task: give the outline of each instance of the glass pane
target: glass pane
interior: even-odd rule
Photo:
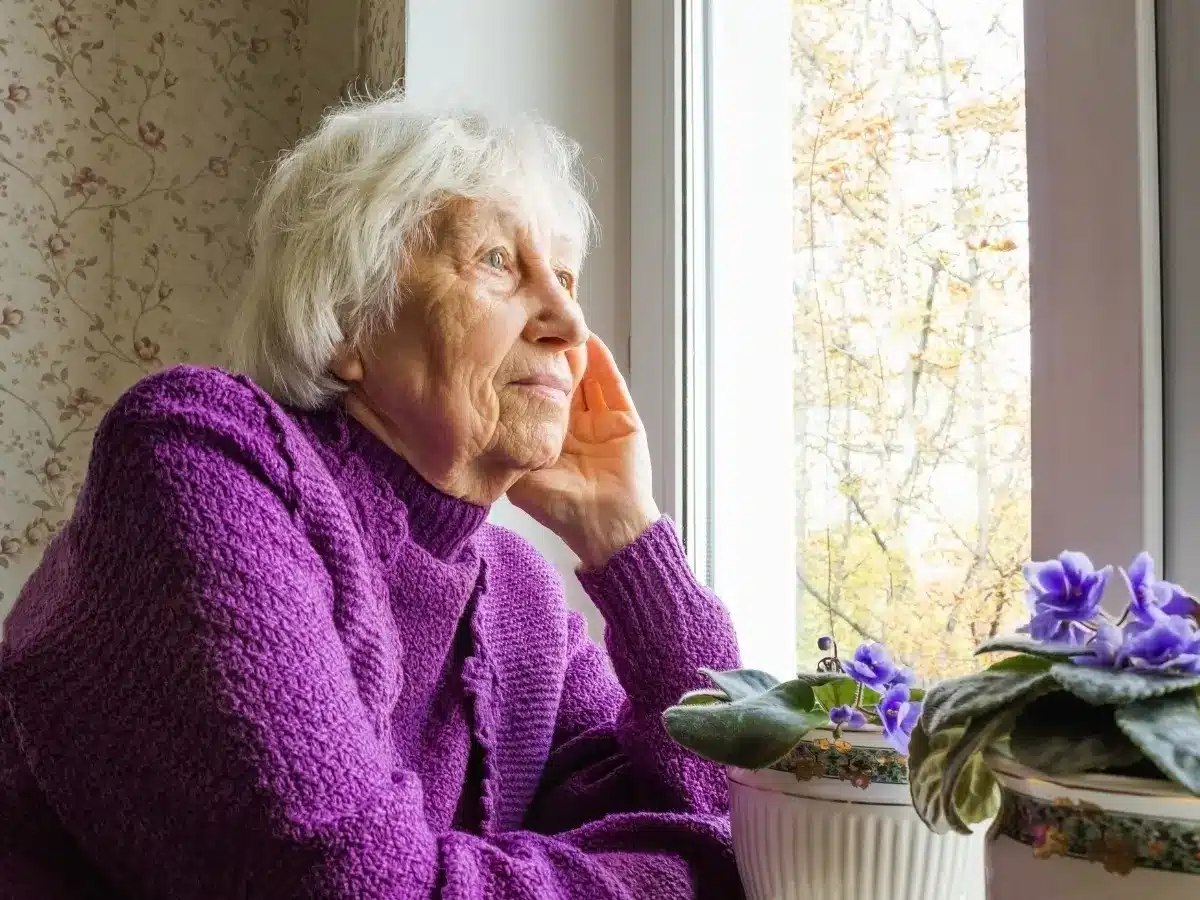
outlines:
[[[1020,572],[1030,548],[1030,349],[1022,0],[793,0],[794,197],[795,201],[795,424],[801,619],[797,648],[803,666],[815,661],[817,636],[832,632],[845,650],[865,639],[881,640],[928,678],[970,671],[973,645],[1024,617]]]

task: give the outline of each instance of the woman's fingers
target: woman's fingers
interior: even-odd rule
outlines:
[[[605,394],[599,382],[591,377],[585,377],[583,384],[583,391],[586,404],[588,410],[594,412],[603,412],[609,409]]]
[[[593,333],[587,344],[588,355],[585,376],[585,386],[589,379],[598,382],[607,407],[614,410],[632,412],[634,408],[632,397],[611,353],[602,340]],[[590,396],[585,396],[590,409],[592,405]]]
[[[573,414],[586,412],[588,408],[585,399],[585,393],[583,384],[581,382],[574,392],[571,398],[571,413]]]

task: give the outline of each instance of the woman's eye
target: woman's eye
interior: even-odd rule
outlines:
[[[570,291],[572,286],[572,278],[570,273],[565,271],[560,271],[556,273],[558,281],[566,290]]]
[[[505,267],[505,259],[503,251],[499,249],[492,249],[486,254],[485,259],[486,264],[493,268],[502,269]]]

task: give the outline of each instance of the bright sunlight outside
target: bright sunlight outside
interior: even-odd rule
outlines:
[[[793,52],[795,251],[795,442],[799,591],[803,593],[798,648],[802,666],[815,662],[817,637],[830,632],[848,649],[867,639],[882,641],[929,679],[971,671],[973,646],[1024,619],[1021,567],[1030,549],[1030,353],[1022,0],[793,0]]]

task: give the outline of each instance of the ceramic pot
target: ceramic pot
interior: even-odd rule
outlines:
[[[935,835],[924,827],[911,804],[905,759],[889,747],[878,728],[844,733],[840,741],[824,729],[812,732],[790,756],[770,770],[729,769],[733,838],[739,869],[749,900],[976,900],[982,896],[982,833],[969,838],[957,835]]]
[[[1194,900],[1200,896],[1200,799],[1168,781],[1102,775],[1049,776],[1024,766],[997,750],[984,757],[1001,786],[1002,808],[986,840],[988,900],[1027,900],[1044,897],[1060,900],[1113,900],[1142,897],[1158,900]]]

